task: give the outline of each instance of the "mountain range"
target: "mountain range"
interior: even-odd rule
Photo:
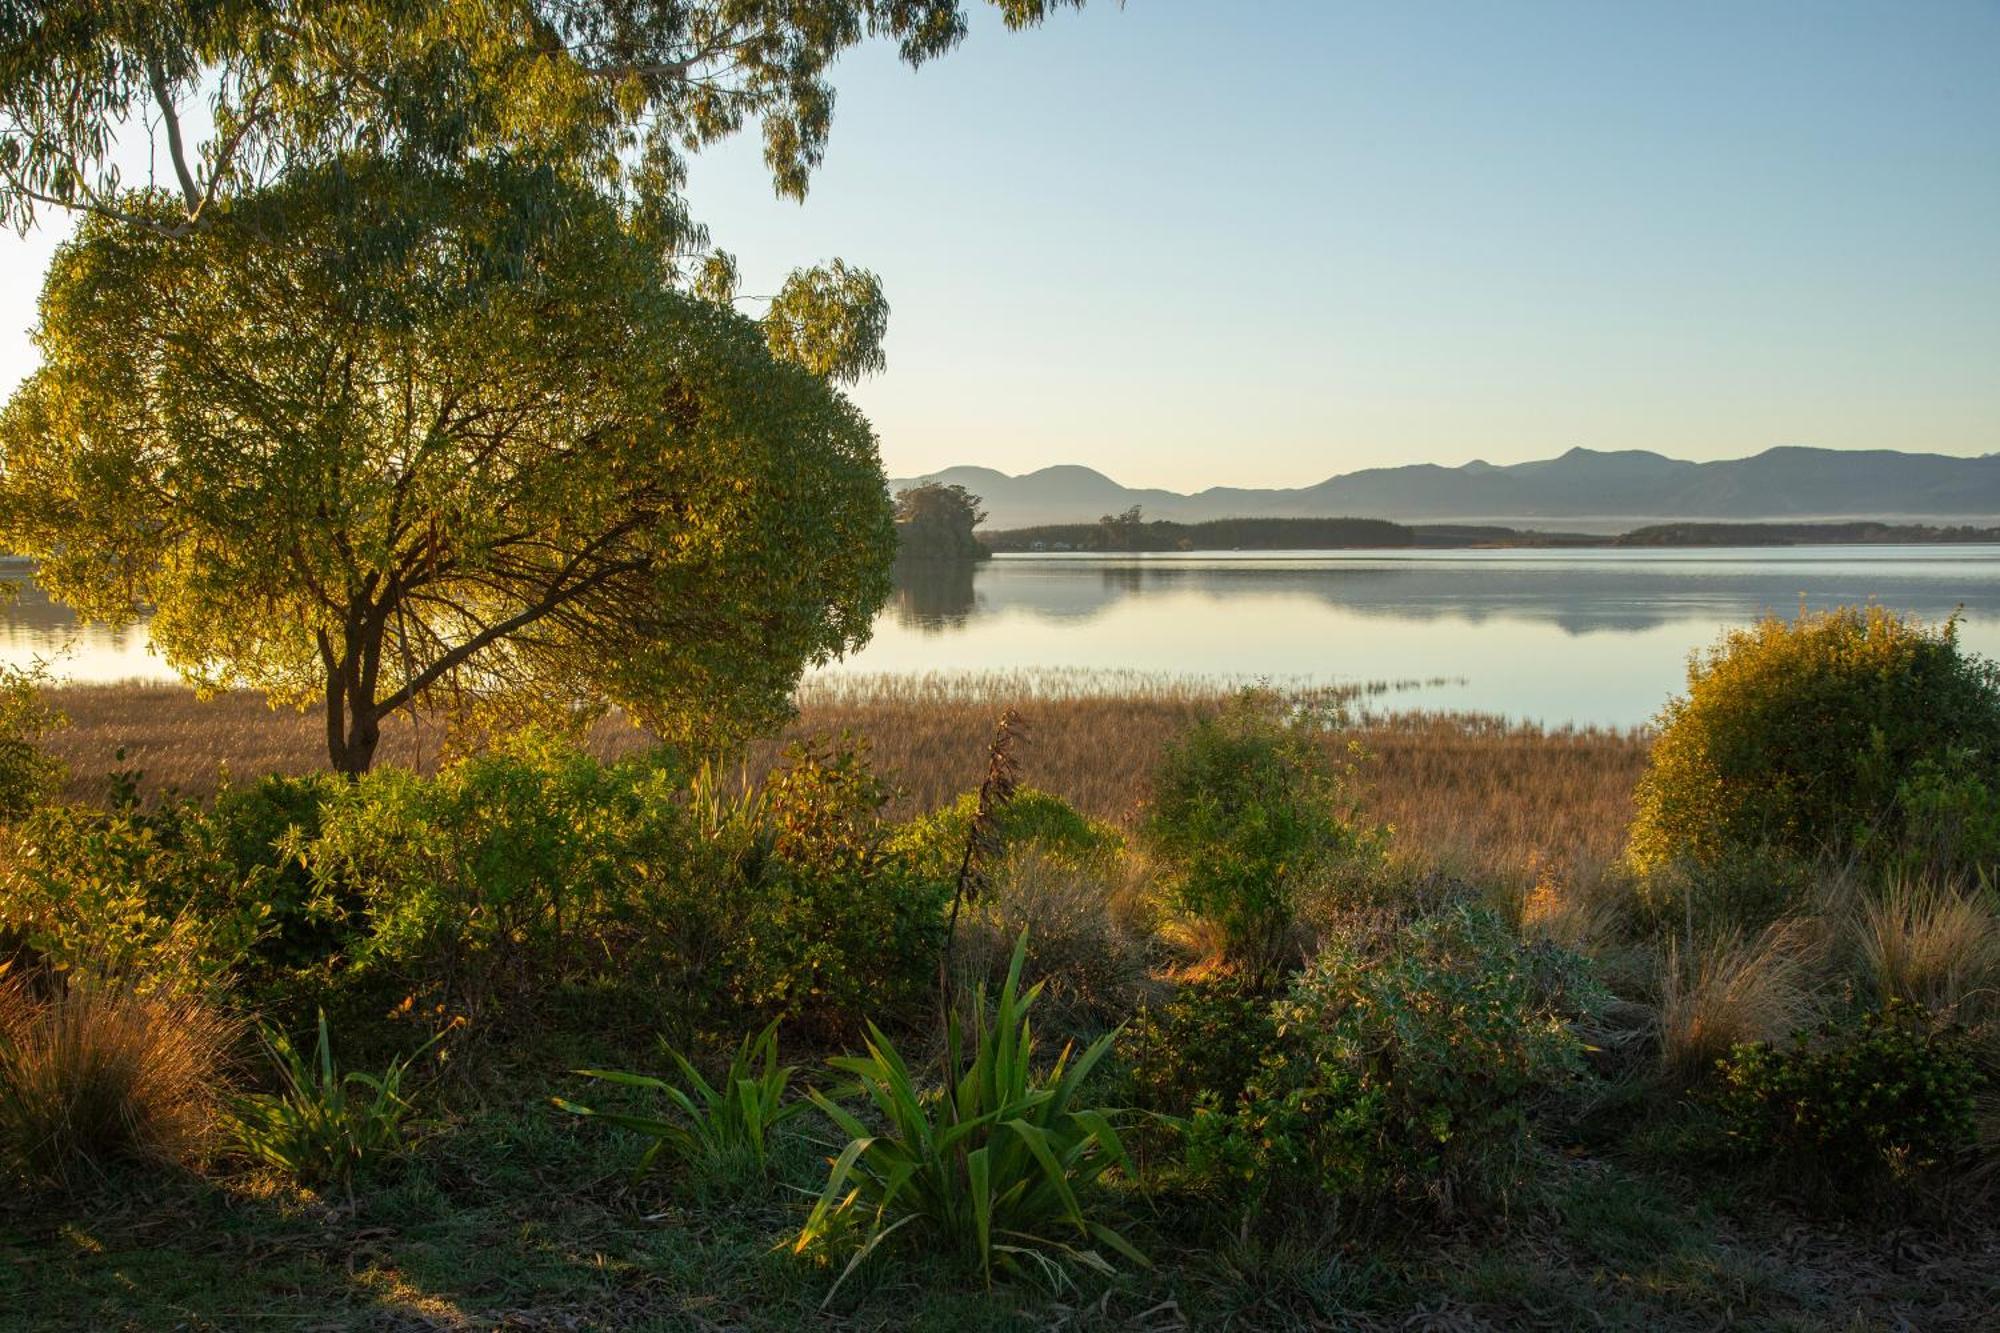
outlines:
[[[1211,488],[1193,493],[1127,487],[1088,467],[1066,464],[1017,475],[977,466],[952,467],[926,476],[892,480],[892,490],[927,482],[958,483],[984,498],[989,531],[1052,523],[1086,522],[1139,505],[1147,517],[1191,522],[1234,517],[1365,517],[1404,521],[1458,521],[1604,532],[1661,520],[1809,520],[1866,519],[1992,523],[2000,514],[2000,454],[1964,457],[1885,450],[1850,451],[1787,446],[1739,459],[1691,463],[1648,451],[1572,449],[1556,458],[1501,466],[1477,461],[1454,467],[1426,464],[1360,470],[1297,489]]]

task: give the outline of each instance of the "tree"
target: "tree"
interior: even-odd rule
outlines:
[[[875,275],[839,263],[793,274],[755,326],[734,315],[736,268],[686,209],[685,154],[756,122],[778,192],[802,198],[831,126],[833,60],[866,36],[892,39],[912,65],[946,52],[965,35],[967,0],[81,0],[59,6],[0,0],[0,209],[21,230],[52,206],[87,219],[50,276],[39,336],[47,361],[0,420],[0,539],[42,559],[41,581],[82,614],[118,620],[153,602],[155,643],[198,686],[260,686],[281,702],[324,702],[332,762],[351,773],[372,762],[382,716],[425,699],[567,710],[610,702],[685,733],[694,700],[712,708],[717,740],[776,716],[803,663],[858,645],[880,600],[892,536],[872,436],[828,384],[879,368],[888,307]],[[112,150],[125,124],[153,132],[164,189],[125,189]],[[989,0],[1016,29],[1081,0]]]
[[[873,436],[859,414],[817,375],[774,358],[754,322],[675,288],[671,264],[602,192],[502,159],[433,175],[357,157],[233,200],[231,226],[179,235],[94,214],[52,265],[38,337],[46,361],[0,416],[0,542],[38,559],[44,585],[83,615],[117,621],[153,606],[152,639],[173,666],[203,688],[257,687],[277,702],[324,707],[330,762],[350,773],[370,766],[385,715],[424,699],[565,715],[611,702],[667,735],[721,742],[782,717],[803,666],[860,644],[885,596],[893,532]],[[121,198],[121,213],[166,220],[179,202],[154,195]]]
[[[78,210],[175,238],[229,223],[236,199],[293,171],[321,169],[361,153],[426,171],[499,154],[553,167],[573,182],[597,184],[631,205],[634,230],[676,255],[681,283],[720,301],[735,298],[735,266],[690,214],[683,196],[687,154],[756,123],[778,193],[802,199],[829,140],[834,96],[828,73],[840,54],[870,36],[891,40],[913,67],[949,51],[966,35],[968,0],[258,0],[0,0],[0,213],[23,230],[46,208]],[[825,376],[850,377],[878,367],[886,308],[872,274],[840,265],[796,272],[771,301],[771,339]],[[171,203],[134,208],[111,151],[123,125],[156,126],[156,153]],[[1015,30],[1083,0],[987,0]]]
[[[987,516],[978,497],[961,485],[930,483],[899,491],[895,504],[899,558],[934,560],[978,560],[990,555],[974,536],[974,530]]]

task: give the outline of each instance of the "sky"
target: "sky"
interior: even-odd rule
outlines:
[[[709,151],[694,164],[689,198],[756,293],[773,291],[792,266],[840,257],[879,272],[892,305],[887,370],[851,391],[876,426],[892,477],[969,463],[1015,472],[1082,462],[1133,486],[1300,486],[1362,467],[1547,458],[1575,446],[1722,459],[1786,444],[1984,454],[2000,443],[2000,0],[1677,0],[1673,3],[1246,0],[1098,0],[1023,34],[982,13],[961,50],[913,72],[878,45],[842,58],[830,153],[804,205],[775,198],[753,135]],[[56,227],[22,241],[0,236],[0,389],[34,365],[26,332]]]

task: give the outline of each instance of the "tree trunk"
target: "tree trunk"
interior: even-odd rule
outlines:
[[[364,627],[351,622],[344,651],[337,662],[330,661],[326,687],[326,739],[331,768],[353,779],[370,770],[379,744],[382,712],[376,705],[375,690],[380,664],[380,643],[366,639]]]

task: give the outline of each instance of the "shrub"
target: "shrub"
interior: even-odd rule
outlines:
[[[91,969],[115,973],[189,972],[214,981],[246,959],[266,929],[271,909],[217,852],[204,814],[190,802],[168,801],[149,811],[128,806],[111,810],[49,805],[37,808],[10,832],[9,856],[0,871],[0,927],[57,969]]]
[[[755,1036],[744,1038],[720,1084],[710,1084],[682,1054],[669,1048],[667,1053],[681,1074],[681,1085],[638,1074],[588,1069],[575,1071],[582,1076],[662,1094],[676,1117],[672,1119],[598,1110],[553,1098],[555,1106],[566,1111],[603,1120],[654,1140],[635,1169],[635,1178],[652,1168],[664,1150],[702,1179],[735,1185],[766,1175],[769,1131],[806,1108],[805,1100],[786,1101],[785,1094],[796,1068],[778,1065],[777,1025],[775,1021]]]
[[[1123,850],[1124,838],[1114,826],[1084,816],[1059,797],[1025,785],[1013,791],[995,815],[997,839],[1004,858],[1027,852],[1053,865],[1092,871],[1104,870]],[[979,801],[978,792],[968,792],[946,807],[907,822],[895,831],[891,845],[907,854],[924,874],[944,880],[956,877]]]
[[[644,945],[701,933],[704,916],[689,901],[695,840],[673,776],[645,757],[607,766],[576,749],[529,736],[501,750],[462,760],[429,779],[395,768],[376,769],[355,782],[330,784],[317,801],[317,833],[302,830],[294,845],[311,877],[311,893],[354,923],[346,945],[356,969],[387,974],[406,988],[445,987],[445,1002],[461,1011],[508,1005],[552,984],[614,966]]]
[[[1200,1103],[1223,1109],[1233,1108],[1276,1039],[1269,993],[1238,977],[1217,975],[1182,983],[1163,1002],[1142,1008],[1124,1033],[1121,1052],[1129,1063],[1137,1105],[1145,1109],[1176,1116],[1189,1116]]]
[[[102,1174],[116,1161],[183,1163],[198,1157],[209,1142],[223,1088],[221,1062],[238,1029],[218,1008],[191,990],[146,988],[133,979],[81,970],[46,979],[48,994],[37,998],[23,978],[0,975],[0,1167],[27,1184],[71,1188],[86,1174]]]
[[[1016,848],[998,869],[989,873],[985,894],[961,913],[952,953],[960,984],[953,993],[969,998],[981,985],[998,986],[1007,972],[1013,942],[1026,933],[1029,943],[1023,980],[1043,987],[1043,1007],[1066,1026],[1110,1026],[1131,1013],[1135,992],[1146,983],[1148,943],[1119,913],[1123,889],[1094,864],[1079,865],[1031,845]]]
[[[408,1123],[415,1107],[402,1096],[402,1083],[421,1051],[442,1038],[442,1032],[413,1056],[393,1059],[381,1075],[337,1070],[326,1015],[318,1015],[316,1048],[308,1060],[283,1033],[267,1029],[262,1036],[281,1084],[277,1093],[249,1093],[233,1100],[231,1132],[237,1147],[253,1160],[279,1170],[296,1183],[310,1187],[334,1185],[350,1189],[359,1175],[396,1158],[406,1148]]]
[[[1385,940],[1333,941],[1292,983],[1271,1011],[1278,1038],[1233,1112],[1208,1111],[1196,1117],[1192,1149],[1197,1166],[1232,1174],[1248,1184],[1254,1205],[1289,1199],[1313,1202],[1350,1197],[1424,1204],[1442,1213],[1503,1198],[1517,1178],[1532,1139],[1529,1112],[1537,1102],[1581,1077],[1583,1045],[1568,1021],[1598,999],[1581,981],[1583,964],[1554,945],[1523,946],[1490,912],[1452,908],[1392,931]]]
[[[1166,874],[1169,899],[1178,909],[1218,925],[1227,960],[1260,976],[1269,973],[1293,951],[1290,938],[1301,891],[1336,867],[1379,854],[1379,837],[1352,822],[1351,769],[1331,762],[1314,716],[1283,718],[1274,699],[1248,692],[1217,716],[1199,720],[1169,746],[1155,775],[1153,800],[1143,825],[1146,840]]]
[[[1772,1154],[1807,1163],[1841,1180],[1886,1173],[1898,1176],[1938,1166],[1965,1153],[1975,1141],[1974,1096],[1982,1082],[1977,1067],[1956,1030],[1936,1027],[1923,1009],[1893,1001],[1856,1021],[1827,1022],[1811,1033],[1800,1033],[1788,1047],[1769,1043],[1738,1045],[1721,1063],[1721,1088],[1717,1098],[1734,1144],[1748,1154]]]
[[[841,1280],[893,1237],[958,1257],[979,1268],[989,1282],[995,1269],[1012,1272],[1033,1261],[1054,1272],[1069,1263],[1108,1271],[1100,1245],[1140,1265],[1146,1261],[1124,1238],[1094,1215],[1086,1190],[1107,1171],[1127,1160],[1109,1114],[1078,1104],[1081,1085],[1112,1045],[1112,1036],[1101,1037],[1071,1062],[1069,1046],[1045,1075],[1033,1072],[1034,1035],[1028,1015],[1040,988],[1019,989],[1027,942],[1019,942],[989,1021],[982,992],[969,1050],[954,1015],[948,1021],[946,1060],[949,1085],[935,1092],[922,1091],[888,1037],[871,1024],[866,1056],[837,1057],[831,1064],[855,1079],[884,1123],[877,1131],[815,1089],[811,1100],[851,1140],[831,1165],[828,1181],[796,1240],[795,1253],[852,1249]]]
[[[1873,607],[1801,614],[1789,622],[1770,616],[1755,627],[1730,631],[1716,647],[1690,661],[1687,693],[1670,701],[1660,717],[1650,765],[1640,784],[1629,853],[1636,868],[1649,872],[1678,861],[1712,866],[1744,853],[1769,850],[1796,861],[1860,854],[1887,861],[1913,842],[1937,847],[1940,791],[1957,800],[1995,787],[2000,768],[2000,668],[1959,650],[1954,620],[1933,629]]]
[[[62,714],[44,701],[41,690],[46,678],[39,668],[30,671],[0,663],[0,824],[17,819],[58,791],[66,775],[62,764],[44,751],[40,743],[47,733],[65,724]]]
[[[361,896],[353,887],[316,879],[300,852],[319,836],[321,808],[346,788],[346,780],[330,773],[296,777],[273,775],[242,785],[225,784],[217,793],[208,816],[209,842],[226,873],[222,878],[237,901],[254,901],[266,909],[261,935],[250,952],[258,968],[283,971],[320,967],[352,947],[361,912]],[[207,912],[236,909],[236,902],[204,904]]]
[[[870,770],[865,741],[797,743],[766,786],[761,806],[760,850],[739,862],[743,867],[722,964],[736,1002],[824,1037],[843,1035],[857,1028],[861,1015],[872,1011],[885,1022],[900,1022],[927,1005],[944,941],[948,883],[922,873],[907,856],[888,845],[889,829],[880,816],[891,792]]]

